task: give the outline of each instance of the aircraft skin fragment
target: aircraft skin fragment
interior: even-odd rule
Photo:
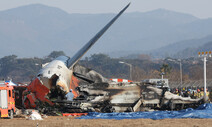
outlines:
[[[30,84],[30,85],[27,86],[27,91],[26,89],[23,93],[23,100],[25,108],[35,108],[36,106],[35,102],[38,100],[36,99],[38,99],[43,102],[47,102],[49,105],[53,105],[53,103],[47,98],[46,97],[49,92],[49,89],[42,84],[38,78],[34,79]]]
[[[70,89],[72,89],[72,93],[74,94],[74,98],[78,97],[79,95],[79,94],[76,89],[79,85],[79,81],[76,77],[72,75],[70,85]]]
[[[130,84],[124,83],[127,85],[125,86],[120,86],[117,88],[115,89],[120,89],[121,87],[122,91],[123,92],[119,92],[118,94],[111,96],[111,101],[112,105],[114,103],[118,104],[116,103],[123,103],[121,104],[128,103],[133,103],[140,98],[141,94],[141,89],[140,87],[135,85],[136,84]]]

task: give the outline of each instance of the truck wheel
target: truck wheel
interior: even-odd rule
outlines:
[[[9,119],[13,119],[13,110],[10,110],[9,115]]]

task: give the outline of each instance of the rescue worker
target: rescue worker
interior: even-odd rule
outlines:
[[[210,102],[209,92],[207,88],[206,91],[206,95],[208,98]]]
[[[203,97],[204,95],[204,88],[201,88],[200,95],[200,97]]]
[[[196,98],[195,92],[192,90],[191,89],[190,96],[193,100],[194,99]]]
[[[197,91],[193,91],[193,99],[197,99],[198,98],[198,94]]]
[[[184,94],[184,97],[190,97],[190,93],[187,89]]]
[[[187,94],[188,92],[188,97],[191,97],[192,99],[192,95],[191,91],[192,93],[191,89],[188,89]]]
[[[200,89],[197,89],[197,98],[200,98],[201,96]]]
[[[182,95],[181,93],[182,97],[185,97],[186,91],[184,87],[182,90]]]
[[[179,92],[181,97],[182,96],[183,98],[184,95],[183,90],[182,92],[182,88]]]
[[[176,93],[179,97],[179,92],[177,88],[175,91],[175,95]]]
[[[67,100],[69,101],[73,101],[74,95],[72,92],[72,89],[70,89],[70,90],[66,95]]]

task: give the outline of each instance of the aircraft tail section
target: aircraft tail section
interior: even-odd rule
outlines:
[[[99,38],[104,34],[107,30],[119,17],[129,6],[131,4],[129,3],[126,7],[121,10],[110,22],[95,35],[92,39],[77,52],[73,57],[68,60],[68,65],[67,63],[68,68],[70,68],[74,66],[84,54],[88,51]]]

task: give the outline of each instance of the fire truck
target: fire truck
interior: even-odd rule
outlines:
[[[5,118],[4,117],[12,119],[15,112],[15,95],[13,86],[7,85],[8,84],[3,81],[0,81],[0,114],[1,118]]]

